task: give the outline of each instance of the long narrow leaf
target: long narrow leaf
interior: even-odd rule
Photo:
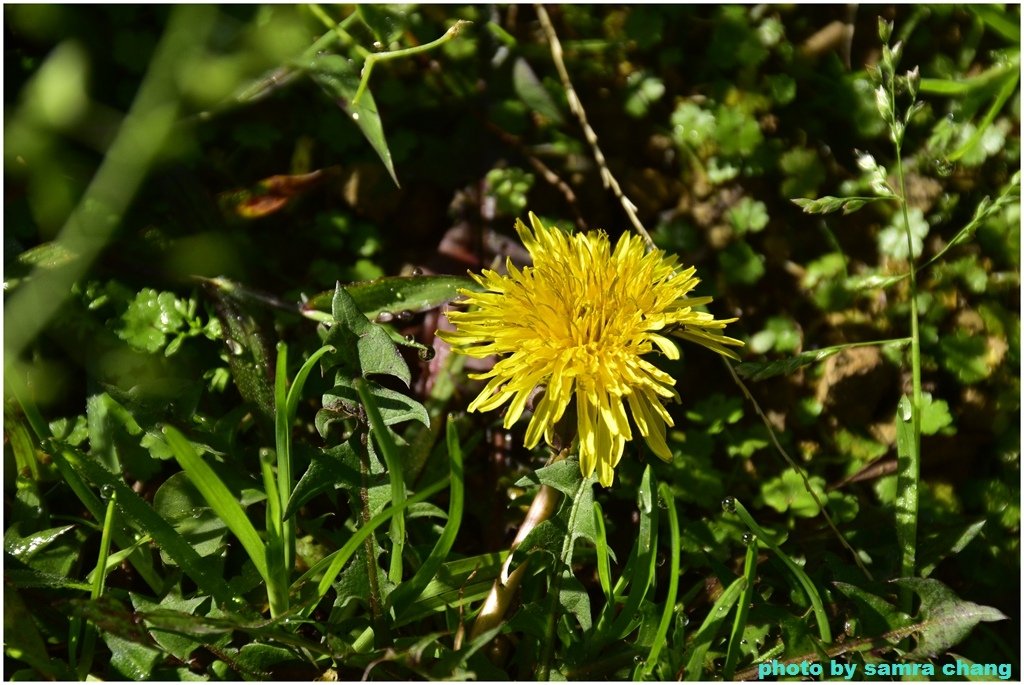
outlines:
[[[701,626],[695,634],[691,645],[688,650],[685,678],[688,681],[700,680],[703,670],[705,656],[727,614],[740,597],[747,584],[745,576],[735,579],[715,602]]]
[[[450,417],[447,424],[446,439],[450,461],[450,487],[448,519],[440,536],[430,554],[411,579],[394,590],[388,597],[388,604],[401,610],[412,603],[433,578],[451,550],[461,525],[464,503],[464,491],[462,451],[454,421]]]
[[[915,576],[918,499],[919,463],[918,444],[915,440],[914,430],[913,403],[905,394],[898,403],[896,421],[896,435],[898,459],[896,514],[896,531],[901,557],[901,577],[911,577]],[[907,588],[901,587],[902,607],[906,612],[909,608],[911,597]]]
[[[811,604],[815,615],[820,637],[827,644],[831,644],[832,638],[827,616],[820,595],[813,583],[804,571],[776,544],[774,539],[756,523],[739,500],[734,500],[736,514],[741,520],[759,540],[772,550],[793,574],[803,589]]]
[[[118,506],[138,532],[149,535],[199,588],[203,592],[210,595],[219,604],[237,611],[247,611],[245,606],[230,588],[212,562],[204,560],[174,528],[160,516],[122,480],[88,457],[69,449],[64,451],[63,456],[72,467],[85,478],[101,488],[108,488],[116,494]]]
[[[238,501],[209,465],[199,457],[181,433],[171,426],[165,426],[163,432],[176,459],[209,506],[220,517],[242,545],[262,577],[266,580],[270,580],[267,566],[265,546]]]
[[[748,545],[744,565],[744,577],[747,583],[736,612],[728,646],[726,659],[723,671],[723,680],[732,680],[736,664],[740,655],[740,646],[746,626],[750,605],[753,595],[759,545],[755,535]]]
[[[645,677],[651,673],[656,665],[659,654],[665,643],[671,620],[675,612],[679,578],[681,545],[678,517],[671,489],[666,482],[659,485],[659,493],[666,506],[669,525],[670,539],[670,548],[669,585],[661,617],[658,625],[650,652],[640,671]]]
[[[434,483],[407,500],[401,505],[388,507],[372,518],[357,530],[347,542],[338,550],[323,558],[293,584],[292,589],[296,590],[308,581],[323,573],[323,575],[317,585],[317,600],[321,599],[328,591],[342,569],[364,540],[378,527],[392,518],[397,512],[402,511],[412,505],[427,499],[442,489],[449,482],[447,477]],[[310,612],[315,605],[308,608]]]

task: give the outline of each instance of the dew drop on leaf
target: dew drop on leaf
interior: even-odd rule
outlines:
[[[731,513],[735,513],[736,509],[735,504],[735,500],[732,496],[728,496],[722,499],[722,507],[725,512]]]

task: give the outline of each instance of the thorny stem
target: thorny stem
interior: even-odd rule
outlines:
[[[483,605],[475,620],[470,633],[470,641],[499,625],[508,609],[527,567],[527,561],[522,562],[509,574],[514,552],[531,531],[553,514],[559,501],[559,492],[550,486],[541,485],[528,511],[510,548],[510,552]],[[549,464],[559,461],[567,456],[569,450],[564,450],[552,458]]]
[[[600,169],[602,181],[606,188],[610,188],[622,206],[637,233],[643,238],[648,250],[652,250],[656,247],[651,237],[640,221],[636,213],[636,207],[624,194],[618,182],[609,169],[605,158],[598,144],[597,135],[588,122],[583,106],[572,84],[564,62],[561,44],[547,13],[542,4],[536,4],[536,10],[541,24],[550,45],[552,57],[566,93],[570,109],[580,122],[587,140],[591,147],[596,161]]]

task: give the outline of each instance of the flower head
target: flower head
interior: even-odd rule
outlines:
[[[554,428],[574,399],[582,474],[588,478],[596,469],[602,486],[610,486],[627,441],[633,438],[633,424],[655,454],[666,460],[673,458],[665,440],[665,428],[674,424],[662,401],[677,398],[675,379],[644,358],[656,350],[673,360],[680,355],[669,335],[699,343],[719,353],[735,357],[725,346],[743,343],[714,332],[736,319],[718,320],[693,308],[712,302],[712,298],[686,296],[699,283],[694,268],[678,269],[675,258],[655,249],[647,253],[639,236],[623,235],[613,249],[606,233],[599,231],[569,235],[544,225],[531,213],[532,232],[519,220],[515,228],[533,258],[533,266],[519,270],[508,260],[506,276],[487,269],[473,277],[483,288],[483,292],[460,291],[472,309],[447,315],[457,330],[438,334],[457,351],[478,358],[497,354],[500,358],[489,371],[471,377],[490,380],[468,409],[484,411],[509,403],[503,425],[508,428],[519,419],[536,387],[545,387],[526,430],[525,447],[534,448],[542,436],[553,445]]]

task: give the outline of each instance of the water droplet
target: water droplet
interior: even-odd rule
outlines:
[[[935,159],[933,163],[936,174],[941,177],[948,177],[952,175],[956,168],[956,164],[955,163],[945,159]]]
[[[380,312],[375,319],[375,323],[388,323],[395,319],[395,315],[390,312]]]
[[[412,334],[407,334],[404,338],[406,341],[411,343],[415,340],[415,336]]]
[[[380,41],[374,41],[373,44],[373,48],[376,50],[383,50],[384,46],[382,42]]]
[[[644,658],[640,655],[636,655],[635,657],[634,655],[634,663],[639,664],[645,662]]]
[[[394,296],[396,300],[404,300],[405,294],[401,291],[394,291]]]
[[[424,361],[429,361],[433,359],[436,355],[436,351],[433,347],[429,347],[420,350],[418,354],[419,358]]]
[[[741,639],[740,642],[741,645],[745,645],[748,644],[748,640],[746,639]]]
[[[110,484],[106,484],[101,487],[101,497],[104,499],[109,499],[115,495],[116,491],[114,486]]]
[[[658,556],[657,554],[656,565],[658,567],[663,567],[667,561],[667,555],[663,552],[659,552]]]
[[[422,276],[424,273],[423,269],[419,267],[414,267],[412,270],[411,275],[414,276]]]
[[[667,503],[663,497],[659,496],[658,501],[658,507],[663,510],[666,510],[668,507]]]
[[[358,121],[359,120],[359,116],[358,112],[353,112],[352,111],[351,116],[354,121]]]
[[[233,339],[229,338],[225,338],[225,343],[233,355],[238,356],[242,355],[244,351],[243,346],[237,341]]]
[[[406,310],[402,310],[394,314],[395,318],[400,322],[405,322],[409,321],[413,318],[414,314],[412,311]]]
[[[725,512],[730,513],[735,513],[736,509],[735,504],[735,498],[731,496],[728,496],[722,499],[722,507]]]
[[[756,535],[749,531],[746,531],[742,536],[742,540],[744,544],[748,546],[754,543],[757,539]]]

